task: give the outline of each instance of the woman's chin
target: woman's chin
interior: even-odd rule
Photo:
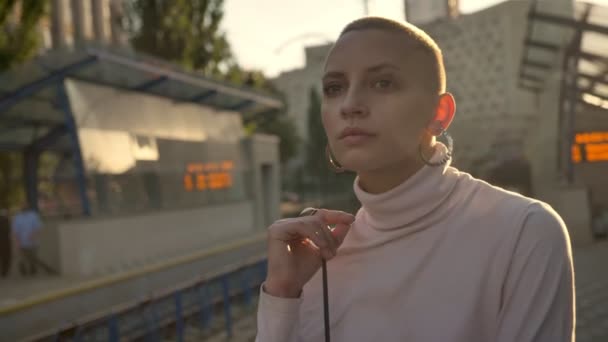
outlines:
[[[368,171],[374,169],[374,164],[376,163],[372,158],[359,155],[351,155],[340,159],[340,163],[345,170],[351,171],[356,173]]]

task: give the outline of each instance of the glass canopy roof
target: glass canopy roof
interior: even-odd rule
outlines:
[[[520,73],[520,86],[533,91],[540,91],[554,69],[563,69],[568,92],[574,91],[578,102],[586,105],[608,110],[608,7],[577,1],[553,0],[551,1],[533,1],[528,17],[529,21]],[[562,51],[566,56],[560,66],[561,56]]]
[[[239,112],[250,117],[276,111],[284,105],[279,99],[270,95],[203,77],[194,73],[185,71],[167,62],[121,50],[113,50],[86,47],[73,49],[54,50],[36,58],[28,63],[0,74],[0,150],[20,150],[43,137],[53,138],[53,148],[61,149],[69,145],[69,138],[65,133],[65,105],[69,106],[63,87],[64,79],[74,79],[113,87],[122,90],[138,92],[169,98],[175,101],[200,104],[217,110]]]

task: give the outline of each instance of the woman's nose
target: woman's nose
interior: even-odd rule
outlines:
[[[351,88],[346,95],[341,105],[341,109],[340,110],[342,117],[346,118],[357,117],[366,117],[369,113],[369,109],[366,103],[364,94],[360,91],[356,89]]]

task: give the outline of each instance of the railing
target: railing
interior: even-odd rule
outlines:
[[[219,313],[223,314],[223,328],[229,338],[233,333],[233,305],[240,300],[248,307],[252,307],[253,291],[257,291],[266,276],[266,258],[261,256],[235,265],[232,265],[210,275],[206,275],[163,291],[108,310],[72,323],[57,330],[44,333],[34,338],[33,341],[105,341],[112,342],[142,340],[160,341],[169,332],[175,341],[183,342],[187,327],[186,320],[196,320],[201,330],[209,329],[212,321]]]

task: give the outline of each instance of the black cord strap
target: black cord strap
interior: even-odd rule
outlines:
[[[324,313],[325,340],[326,342],[330,342],[330,333],[329,314],[328,291],[327,273],[326,260],[322,258],[322,268],[323,290]]]

